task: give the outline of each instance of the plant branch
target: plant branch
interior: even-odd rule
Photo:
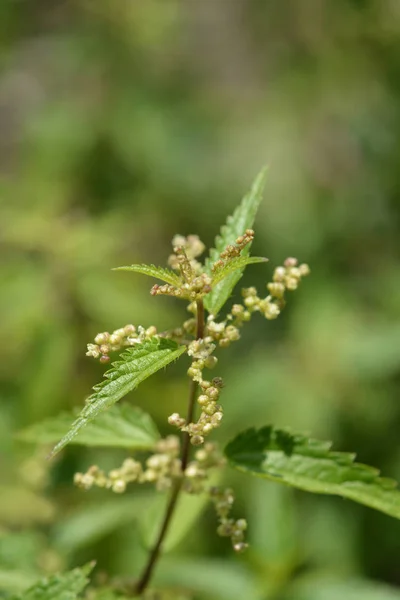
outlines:
[[[155,543],[149,555],[148,560],[141,577],[136,585],[135,592],[140,595],[146,588],[151,578],[159,557],[162,546],[174,513],[181,489],[183,478],[176,480],[172,490],[170,498],[165,514],[162,525]],[[190,384],[188,406],[186,420],[187,424],[193,421],[195,406],[197,383],[191,379]],[[205,325],[203,300],[197,300],[197,312],[196,339],[200,339],[204,337],[204,331]],[[190,453],[190,436],[186,431],[183,436],[181,455],[181,469],[183,474],[188,464]]]

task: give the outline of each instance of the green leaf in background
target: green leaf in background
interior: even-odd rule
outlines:
[[[56,512],[55,507],[52,502],[38,493],[20,484],[0,485],[0,525],[21,527],[31,525],[35,523],[42,524],[49,523],[54,519]]]
[[[264,187],[266,174],[265,167],[258,175],[255,180],[250,191],[244,198],[232,216],[228,217],[226,224],[221,229],[221,234],[215,238],[215,248],[211,249],[209,257],[206,260],[205,268],[207,273],[212,276],[211,267],[219,258],[221,252],[230,244],[234,244],[236,239],[245,232],[245,230],[252,227],[257,211],[262,199],[262,195]],[[237,283],[242,275],[244,268],[243,266],[227,276],[214,287],[211,293],[205,297],[204,302],[206,308],[210,314],[216,315],[228,299]],[[248,256],[250,249],[250,243],[242,250],[242,256]]]
[[[128,349],[122,353],[119,360],[112,364],[113,368],[105,373],[106,380],[95,386],[94,392],[87,400],[85,406],[66,434],[55,447],[49,457],[52,457],[68,444],[77,435],[80,430],[86,426],[100,414],[109,408],[128,393],[137,387],[140,383],[159,370],[175,360],[185,352],[186,346],[178,346],[175,342],[162,338],[155,337]]]
[[[114,447],[127,448],[135,450],[151,450],[160,436],[156,426],[151,417],[140,408],[126,404],[112,406],[107,412],[100,414],[98,418],[83,429],[71,440],[71,444],[100,447]],[[33,425],[25,429],[18,434],[18,439],[27,442],[50,444],[55,443],[68,433],[72,421],[76,415],[72,413],[63,413],[58,416]]]
[[[55,548],[63,553],[72,554],[83,547],[90,546],[121,527],[126,527],[141,518],[149,502],[153,499],[153,495],[138,493],[134,495],[128,495],[98,503],[92,501],[64,517],[61,521],[57,523],[52,532],[52,537]]]
[[[6,570],[0,567],[0,598],[2,598],[2,592],[15,593],[22,591],[30,587],[36,581],[38,576],[31,573],[21,570]]]
[[[268,259],[264,257],[260,257],[238,256],[228,262],[225,266],[220,269],[216,271],[213,277],[212,285],[216,285],[224,279],[238,270],[242,271],[247,265],[252,264],[263,263],[268,261]]]
[[[337,495],[350,499],[400,519],[400,492],[396,488],[396,481],[379,477],[379,471],[371,467],[354,462],[355,454],[331,451],[330,442],[322,442],[299,435],[293,435],[286,431],[267,426],[257,430],[253,428],[242,432],[226,446],[225,453],[232,465],[242,471],[289,485],[307,491],[315,493]]]
[[[200,517],[209,500],[209,496],[205,493],[191,495],[183,492],[178,499],[176,510],[172,518],[171,524],[163,544],[163,551],[168,552],[175,548]],[[166,507],[169,501],[169,496],[165,494],[158,494],[151,502],[139,523],[140,530],[144,546],[148,549],[152,547],[159,531],[164,517]],[[213,478],[212,482],[216,483],[217,479]]]
[[[134,264],[129,266],[123,266],[115,268],[112,270],[121,271],[129,271],[138,273],[142,274],[159,279],[171,285],[178,287],[183,284],[179,276],[171,270],[161,267],[157,267],[154,265],[141,264],[143,265]]]
[[[94,568],[94,561],[81,568],[77,568],[65,573],[56,575],[43,579],[21,594],[13,596],[11,600],[75,600],[84,589],[89,581],[87,577]]]
[[[208,559],[201,558],[191,559],[186,556],[174,556],[166,557],[160,563],[155,576],[155,583],[160,586],[175,585],[194,592],[196,598],[211,600],[264,600],[265,596],[262,592],[254,575],[245,563],[222,560],[218,558]]]
[[[288,592],[284,594],[283,600],[400,600],[400,590],[380,582],[354,577],[343,579],[335,578],[329,573],[318,573],[320,574],[308,575],[297,580],[290,587]]]

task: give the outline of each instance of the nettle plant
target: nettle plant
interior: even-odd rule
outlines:
[[[54,456],[70,443],[129,448],[130,454],[119,468],[106,473],[94,464],[87,472],[75,474],[75,484],[86,491],[96,486],[121,494],[132,484],[153,484],[159,492],[169,496],[143,572],[136,576],[134,585],[126,588],[125,595],[131,597],[162,598],[159,591],[155,596],[149,586],[179,499],[183,495],[207,495],[215,508],[218,521],[217,534],[231,539],[234,552],[243,552],[247,547],[245,536],[248,521],[233,516],[234,492],[214,486],[211,480],[213,471],[230,466],[246,473],[315,493],[340,495],[400,519],[400,494],[394,481],[381,478],[376,469],[354,462],[354,454],[331,451],[331,443],[319,441],[268,425],[240,432],[222,451],[209,437],[215,429],[223,425],[225,389],[221,377],[207,374],[217,367],[219,351],[240,340],[241,328],[254,317],[276,319],[285,306],[288,293],[297,289],[303,277],[311,273],[307,264],[299,264],[296,258],[288,258],[275,269],[265,297],[254,287],[242,289],[242,301],[220,316],[244,270],[250,264],[263,263],[268,259],[249,256],[254,234],[252,227],[262,197],[265,175],[263,170],[256,179],[250,192],[228,219],[204,263],[198,260],[206,248],[196,235],[173,237],[173,252],[168,260],[169,269],[148,265],[133,265],[116,269],[147,275],[162,281],[151,288],[151,296],[167,295],[184,300],[191,317],[174,330],[158,332],[155,326],[145,327],[129,324],[111,333],[99,333],[88,347],[87,355],[107,365],[111,354],[122,351],[101,383],[97,385],[73,423],[63,417],[32,427],[25,436],[48,442],[61,437],[50,456]],[[190,381],[186,415],[174,413],[166,417],[173,433],[162,439],[150,416],[131,404],[115,405],[151,375],[183,356],[191,361],[186,373]],[[67,590],[74,599],[86,586],[90,565],[43,581],[19,598],[49,598],[56,600]],[[151,453],[145,460],[140,460],[134,451]]]

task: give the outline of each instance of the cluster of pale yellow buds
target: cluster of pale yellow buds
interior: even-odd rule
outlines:
[[[223,267],[228,262],[234,258],[238,257],[245,246],[252,242],[255,234],[253,229],[246,229],[245,233],[237,238],[235,241],[235,245],[228,245],[220,254],[220,258],[213,264],[212,269],[213,272],[217,271]]]
[[[177,234],[172,240],[172,244],[174,252],[168,259],[168,265],[173,269],[181,272],[185,280],[190,278],[191,273],[201,273],[202,265],[195,259],[204,252],[205,248],[204,244],[197,235],[190,235],[186,237]]]
[[[129,324],[110,333],[104,332],[97,334],[94,340],[95,344],[91,343],[87,344],[87,350],[86,355],[98,359],[100,356],[100,362],[105,363],[110,360],[109,353],[121,350],[123,348],[135,345],[153,337],[157,334],[156,326],[152,326],[146,329],[140,325],[136,328],[133,324]]]
[[[208,476],[208,470],[217,467],[223,466],[226,461],[221,453],[217,444],[210,442],[206,442],[202,448],[196,451],[194,460],[189,463],[184,474],[185,478],[183,484],[183,488],[187,493],[194,494],[199,494],[207,490],[205,484],[207,482]]]
[[[310,273],[309,265],[305,264],[298,265],[297,259],[293,258],[289,258],[284,261],[284,266],[280,266],[275,269],[273,277],[273,281],[267,284],[269,295],[264,298],[260,298],[255,287],[251,287],[242,289],[242,295],[244,299],[243,304],[234,304],[227,318],[232,324],[231,326],[238,328],[245,322],[249,321],[253,312],[259,311],[267,320],[272,320],[277,318],[285,305],[284,295],[286,290],[296,290],[302,278]],[[215,331],[217,324],[211,325],[211,332],[216,340]],[[229,345],[224,340],[222,345]],[[221,323],[217,325],[221,328]],[[210,324],[207,329],[210,330]]]
[[[245,532],[247,528],[247,523],[245,519],[241,519],[235,520],[228,517],[234,502],[233,490],[229,489],[222,490],[218,488],[214,487],[209,490],[210,496],[214,504],[219,521],[219,525],[217,530],[218,535],[231,538],[233,549],[237,552],[242,552],[247,549],[248,544],[244,542]]]
[[[217,323],[214,319],[214,315],[210,315],[207,319],[206,333],[205,340],[210,343],[212,342],[217,342],[219,346],[224,348],[228,347],[231,343],[240,339],[240,334],[239,330],[237,326],[232,324],[225,321]]]
[[[186,423],[186,420],[177,413],[170,415],[168,419],[169,424],[174,426],[183,431],[189,433],[191,443],[196,446],[200,445],[204,443],[204,437],[220,425],[223,415],[223,409],[217,402],[220,394],[220,390],[223,386],[221,378],[216,377],[212,381],[204,380],[202,374],[205,367],[211,369],[215,367],[218,361],[216,357],[212,355],[216,345],[208,342],[204,339],[199,339],[191,342],[188,347],[188,354],[194,358],[187,372],[190,378],[197,382],[201,388],[201,394],[198,396],[197,401],[201,408],[201,413],[199,419],[194,423]]]
[[[186,281],[179,288],[169,284],[160,285],[156,284],[152,287],[150,292],[152,296],[165,295],[185,299],[191,302],[201,298],[210,292],[212,288],[211,289],[212,278],[204,272],[193,277],[193,273],[186,273]]]
[[[130,458],[125,459],[121,467],[111,470],[107,475],[95,465],[91,466],[86,473],[76,473],[74,477],[74,483],[79,487],[83,489],[88,490],[94,486],[109,489],[116,493],[124,493],[128,483],[154,483],[157,489],[161,491],[171,487],[173,479],[181,475],[181,462],[178,457],[180,445],[179,440],[176,436],[169,436],[159,441],[156,446],[157,452],[149,457],[145,462],[145,468],[140,462]]]
[[[266,319],[271,320],[276,319],[279,315],[283,306],[281,301],[277,302],[273,300],[275,299],[270,295],[262,299],[258,296],[257,289],[253,287],[242,289],[242,295],[244,299],[244,305],[250,314],[258,310]]]
[[[303,276],[309,275],[310,271],[309,265],[305,263],[298,265],[298,259],[289,256],[284,262],[284,266],[278,267],[275,269],[273,277],[273,283],[268,284],[268,288],[272,296],[278,298],[282,298],[285,290],[291,291],[296,290]]]

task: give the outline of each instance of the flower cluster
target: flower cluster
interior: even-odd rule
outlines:
[[[278,317],[285,304],[285,300],[284,296],[286,291],[291,291],[296,290],[303,276],[307,276],[310,272],[309,266],[305,264],[298,265],[297,259],[290,257],[285,260],[284,265],[276,268],[273,275],[273,281],[267,284],[269,295],[262,299],[259,296],[255,287],[246,288],[241,291],[244,298],[244,309],[240,308],[240,305],[235,305],[232,314],[239,322],[246,312],[251,313],[258,310],[267,320],[272,320]]]
[[[229,517],[230,512],[234,501],[234,495],[232,490],[230,488],[222,490],[216,487],[212,487],[209,491],[212,502],[213,501],[217,515],[219,519],[219,525],[217,529],[218,535],[231,538],[233,549],[237,552],[243,552],[248,546],[248,544],[244,542],[244,533],[247,528],[247,523],[245,519],[241,519],[235,520]]]
[[[229,244],[220,254],[220,258],[214,263],[212,267],[212,271],[215,272],[222,268],[227,263],[234,258],[238,257],[245,246],[249,244],[253,241],[255,233],[253,229],[246,229],[245,233],[237,238],[235,241],[235,245]]]
[[[205,248],[204,244],[197,235],[190,235],[186,237],[177,234],[172,240],[172,244],[174,253],[169,256],[168,261],[168,265],[173,269],[179,271],[183,276],[185,280],[190,273],[201,273],[202,269],[202,264],[195,259],[204,252]]]
[[[156,326],[152,326],[146,329],[140,325],[136,328],[133,324],[129,324],[110,333],[104,332],[97,334],[94,340],[95,344],[91,343],[87,344],[87,350],[86,355],[98,359],[100,356],[100,362],[105,363],[110,361],[109,353],[121,350],[122,348],[135,345],[153,337],[157,334]]]
[[[187,373],[192,380],[198,383],[201,389],[201,393],[196,400],[201,408],[201,413],[196,423],[186,423],[186,420],[177,413],[173,413],[168,419],[169,424],[176,426],[181,430],[188,433],[192,444],[196,446],[204,443],[204,437],[220,425],[223,415],[223,410],[221,405],[217,403],[223,383],[221,379],[217,377],[212,379],[212,381],[204,380],[202,374],[204,368],[214,368],[218,361],[216,357],[211,354],[215,348],[215,344],[210,343],[203,339],[191,341],[188,347],[188,353],[194,359]]]
[[[94,486],[109,489],[116,493],[124,493],[128,483],[154,483],[158,491],[165,490],[171,487],[173,479],[181,476],[181,462],[178,457],[180,448],[179,439],[175,436],[170,436],[159,441],[156,446],[156,453],[150,456],[145,462],[145,467],[138,461],[130,457],[125,460],[120,468],[111,470],[107,475],[95,465],[91,466],[86,473],[76,473],[74,477],[74,483],[79,487],[88,490]]]
[[[150,292],[152,296],[161,295],[167,295],[183,299],[190,301],[194,301],[201,298],[211,291],[212,278],[205,273],[194,276],[189,262],[188,263],[188,270],[186,273],[186,280],[179,288],[169,284],[160,285],[156,284],[152,287]]]
[[[218,445],[216,443],[206,442],[203,447],[195,452],[194,460],[189,463],[185,470],[184,475],[183,488],[187,493],[194,494],[199,494],[208,491],[206,484],[209,476],[208,471],[213,468],[223,466],[226,462],[219,449]]]
[[[270,293],[264,298],[260,298],[255,287],[251,287],[242,289],[243,304],[234,304],[230,312],[224,321],[217,323],[212,315],[208,316],[207,327],[207,335],[205,339],[210,342],[213,341],[218,343],[220,347],[228,347],[232,341],[237,341],[240,337],[240,333],[239,329],[244,323],[249,321],[253,313],[259,311],[267,320],[272,320],[277,318],[285,305],[285,300],[284,296],[286,291],[293,291],[297,288],[302,278],[310,273],[309,265],[305,264],[298,265],[297,259],[293,258],[287,258],[283,265],[276,268],[273,275],[273,281],[267,284],[267,288]]]

